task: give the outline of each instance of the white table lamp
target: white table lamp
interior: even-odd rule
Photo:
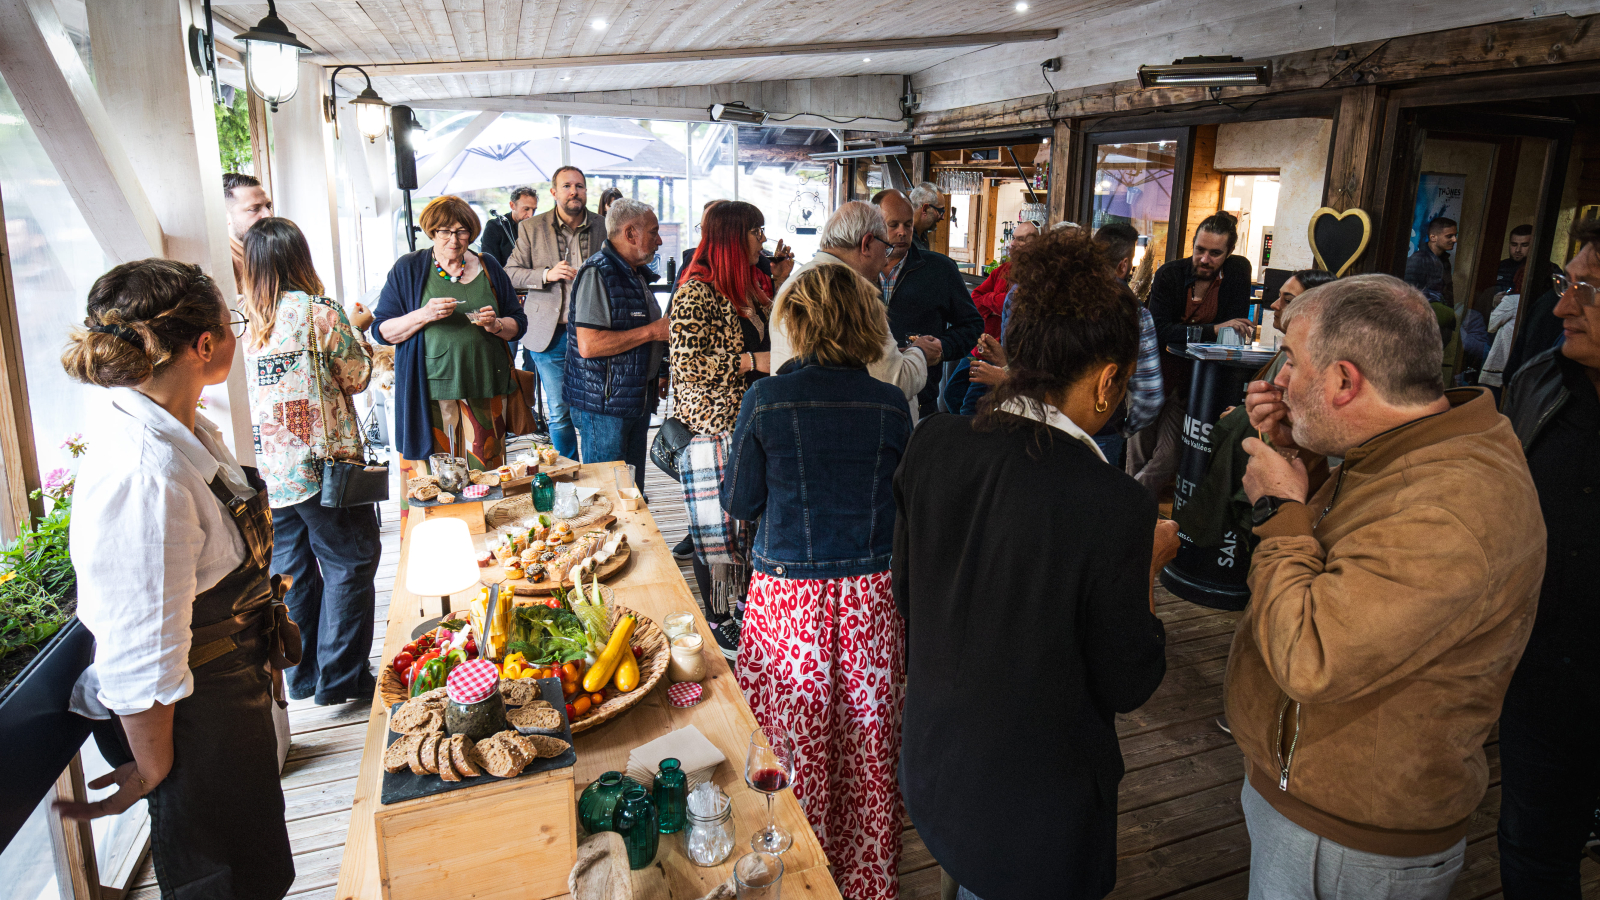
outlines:
[[[410,530],[407,562],[406,589],[419,597],[436,596],[441,598],[441,616],[448,617],[450,613],[450,595],[470,588],[480,583],[480,572],[472,539],[465,521],[451,518],[433,518],[419,523]]]

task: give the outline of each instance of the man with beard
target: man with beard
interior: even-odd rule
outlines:
[[[509,260],[516,241],[520,224],[536,213],[538,202],[537,190],[530,186],[519,186],[510,192],[510,207],[507,213],[501,216],[491,216],[485,224],[480,243],[481,251],[503,265]]]
[[[1216,342],[1222,329],[1231,329],[1242,343],[1249,344],[1254,327],[1247,317],[1251,298],[1251,267],[1248,259],[1232,254],[1237,241],[1236,218],[1221,210],[1202,221],[1195,232],[1191,256],[1165,264],[1153,276],[1148,303],[1162,353],[1163,380],[1168,395],[1156,422],[1133,436],[1127,445],[1126,471],[1159,498],[1176,473],[1180,450],[1180,434],[1185,415],[1192,364],[1167,352],[1171,348],[1181,352],[1188,342],[1188,328],[1199,325],[1203,342]]]
[[[1446,898],[1461,869],[1469,820],[1486,793],[1488,769],[1483,746],[1529,636],[1545,562],[1545,529],[1535,488],[1513,428],[1482,387],[1444,391],[1439,366],[1443,351],[1435,317],[1421,293],[1390,276],[1364,274],[1307,291],[1288,309],[1283,366],[1272,383],[1253,382],[1245,399],[1251,425],[1262,437],[1243,442],[1251,457],[1244,482],[1260,542],[1250,564],[1251,601],[1232,642],[1226,681],[1226,714],[1248,765],[1242,803],[1251,840],[1250,896],[1282,898]],[[1321,484],[1311,483],[1306,463],[1337,456],[1343,461]]]
[[[515,287],[527,290],[524,306],[529,325],[520,342],[531,354],[549,407],[549,431],[553,445],[563,458],[578,458],[577,440],[564,393],[570,286],[580,267],[593,255],[599,252],[606,240],[605,219],[587,210],[586,176],[577,167],[565,166],[554,173],[550,191],[555,203],[550,211],[524,219],[518,227],[518,237],[504,269]]]
[[[243,236],[256,222],[273,215],[273,203],[258,179],[249,175],[231,172],[223,174],[223,183],[230,244],[236,286],[239,293],[245,292],[242,277],[244,262]]]

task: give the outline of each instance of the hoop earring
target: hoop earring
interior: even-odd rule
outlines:
[[[1108,405],[1104,398],[1098,398],[1094,408],[1097,413],[1102,413],[1107,411]]]

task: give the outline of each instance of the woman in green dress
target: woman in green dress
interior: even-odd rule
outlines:
[[[482,228],[475,212],[460,198],[446,195],[430,202],[419,217],[422,229],[432,240],[432,247],[402,256],[391,270],[374,314],[373,336],[379,343],[395,345],[395,436],[405,480],[424,473],[429,455],[442,452],[466,459],[470,468],[491,470],[503,464],[509,404],[523,402],[512,374],[510,345],[526,331],[526,319],[512,284],[497,261],[468,249]]]

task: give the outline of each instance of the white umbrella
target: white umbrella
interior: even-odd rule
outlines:
[[[562,164],[560,135],[554,125],[502,116],[491,124],[464,150],[417,192],[424,196],[439,196],[486,188],[503,187],[547,181]],[[586,170],[626,163],[655,141],[653,137],[626,135],[594,128],[575,128],[570,135],[570,164]],[[418,167],[428,158],[423,156]]]

